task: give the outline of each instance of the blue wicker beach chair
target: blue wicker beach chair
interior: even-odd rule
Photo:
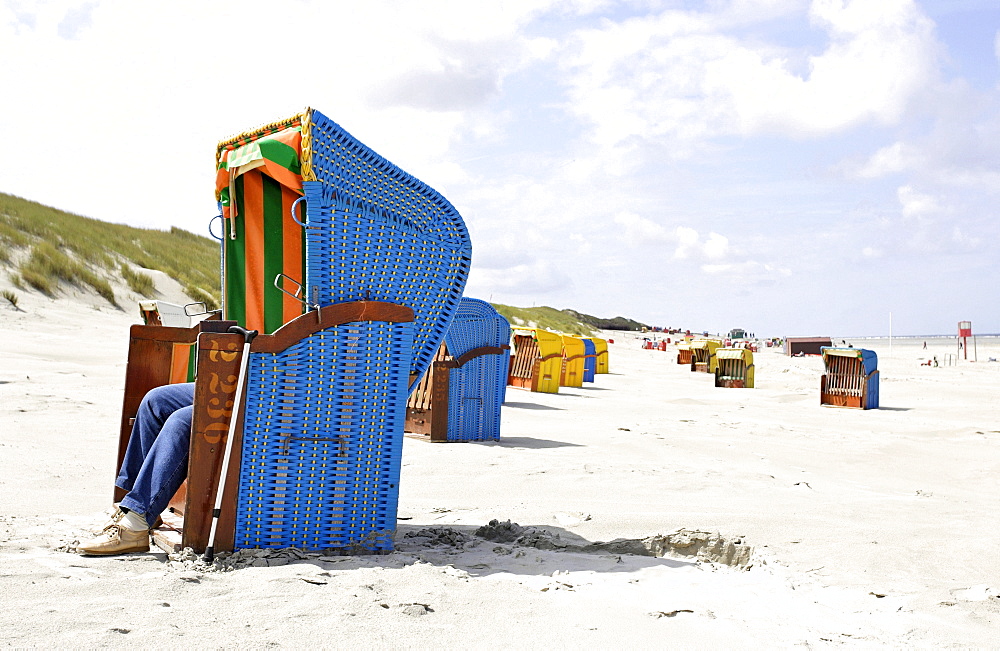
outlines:
[[[866,349],[827,347],[821,347],[821,352],[826,373],[821,377],[821,405],[870,409],[879,409],[879,372],[877,368],[877,356],[874,351]]]
[[[219,144],[216,190],[225,216],[224,317],[269,334],[310,307],[353,301],[383,301],[404,305],[414,310],[414,345],[410,372],[416,378],[429,366],[459,305],[471,263],[471,242],[463,220],[453,206],[435,190],[388,162],[317,110],[308,109],[303,113],[233,137]]]
[[[585,349],[583,382],[594,382],[597,368],[597,352],[594,340],[590,338],[583,338]]]
[[[461,216],[440,194],[377,155],[319,112],[308,110],[291,118],[253,129],[218,144],[216,193],[222,210],[223,315],[190,328],[132,327],[119,442],[119,460],[129,439],[130,423],[146,390],[180,377],[175,344],[197,345],[193,360],[197,368],[188,479],[171,504],[170,517],[183,532],[178,541],[168,536],[156,542],[164,547],[225,550],[246,547],[286,547],[380,552],[392,549],[406,396],[415,379],[428,367],[456,314],[469,270],[471,243]],[[233,324],[262,332],[250,345],[242,401],[237,390],[245,336],[228,331]],[[237,419],[229,466],[222,457],[233,419]],[[222,489],[222,509],[212,506]]]
[[[406,396],[411,385],[430,365],[458,309],[470,265],[471,245],[465,224],[453,206],[436,191],[379,156],[321,113],[311,110],[232,138],[219,144],[217,190],[225,221],[226,317],[280,338],[281,350],[264,335],[254,340],[248,370],[238,481],[233,546],[384,551],[392,549]],[[410,319],[384,317],[390,306],[407,310]]]
[[[328,549],[390,551],[395,527],[403,425],[408,384],[408,361],[412,340],[412,310],[385,303],[341,303],[295,319],[271,335],[254,338],[249,359],[235,531],[235,547],[296,547],[315,550]]]
[[[463,298],[436,360],[409,398],[407,412],[407,431],[427,436],[432,442],[483,441],[500,439],[500,407],[504,401],[510,360],[510,325],[489,303],[478,299]]]

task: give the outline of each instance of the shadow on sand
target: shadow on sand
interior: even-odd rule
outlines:
[[[513,402],[505,401],[502,406],[521,409],[544,410],[563,410],[563,408],[555,407],[533,403]]]

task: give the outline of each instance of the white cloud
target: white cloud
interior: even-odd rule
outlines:
[[[675,235],[677,241],[677,245],[674,254],[674,258],[680,260],[687,259],[697,249],[699,240],[699,234],[694,228],[680,226],[676,228]]]
[[[748,260],[743,262],[721,263],[708,263],[700,265],[700,270],[706,274],[719,276],[723,275],[729,276],[731,280],[744,284],[759,284],[764,281],[771,280],[777,277],[786,277],[791,275],[791,270],[785,267],[761,263],[753,260]]]
[[[726,258],[729,252],[729,239],[714,232],[710,233],[703,247],[705,257],[712,260],[718,260]]]
[[[503,269],[486,269],[474,267],[470,273],[466,291],[466,295],[485,296],[494,293],[517,296],[521,297],[549,293],[568,292],[574,283],[569,275],[546,259],[537,259],[525,264],[519,264]]]
[[[959,247],[967,250],[977,248],[981,243],[981,238],[969,235],[963,231],[962,227],[955,226],[952,231],[952,241]]]
[[[862,165],[853,171],[853,176],[871,179],[878,178],[914,169],[921,162],[913,147],[898,141],[890,145],[882,148],[877,151]]]
[[[936,199],[930,195],[919,193],[910,186],[902,186],[897,189],[897,197],[902,207],[902,213],[904,217],[920,217],[937,212],[940,208]]]
[[[614,222],[624,229],[620,232],[620,236],[630,247],[667,242],[669,238],[668,231],[661,225],[633,213],[623,212],[614,216]]]
[[[829,42],[821,53],[807,55],[808,74],[795,74],[792,63],[803,52],[734,36],[718,30],[725,23],[706,13],[669,11],[656,16],[607,24],[603,29],[580,31],[566,64],[572,73],[572,109],[592,127],[592,137],[597,143],[610,144],[632,137],[665,138],[682,147],[684,142],[725,134],[790,133],[804,135],[833,133],[860,123],[895,124],[912,97],[936,75],[938,54],[932,25],[911,0],[866,1],[813,0],[809,16],[815,26],[828,32]]]

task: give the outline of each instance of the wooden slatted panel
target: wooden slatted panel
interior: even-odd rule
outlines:
[[[540,357],[540,352],[537,344],[531,336],[525,335],[514,335],[515,354],[512,359],[509,384],[516,386],[529,386],[532,375],[535,360]]]
[[[417,385],[413,390],[408,399],[407,404],[408,408],[427,410],[431,408],[432,404],[432,400],[434,377],[433,371],[434,367],[433,363],[423,375]],[[446,346],[442,344],[435,355],[434,362],[440,362],[445,361],[450,358],[446,350]]]
[[[864,372],[862,361],[858,358],[835,356],[831,355],[827,359],[827,370],[826,393],[832,395],[858,397],[862,396],[866,378]]]

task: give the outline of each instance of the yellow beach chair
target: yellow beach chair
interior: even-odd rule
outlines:
[[[595,373],[600,374],[605,374],[609,373],[609,363],[608,342],[604,339],[596,338],[592,338],[596,351],[596,366]]]
[[[560,381],[560,386],[573,387],[582,387],[585,369],[586,348],[583,340],[579,338],[570,336],[562,336],[562,352],[563,360]]]
[[[562,364],[562,336],[540,329],[516,329],[513,334],[514,355],[512,355],[508,385],[537,392],[558,393]]]
[[[693,340],[690,345],[692,357],[691,360],[691,371],[696,372],[714,373],[716,366],[715,352],[721,347],[721,342],[709,339]]]
[[[716,365],[715,374],[715,386],[730,388],[754,388],[754,371],[753,354],[751,350],[743,348],[718,348],[715,352]]]

